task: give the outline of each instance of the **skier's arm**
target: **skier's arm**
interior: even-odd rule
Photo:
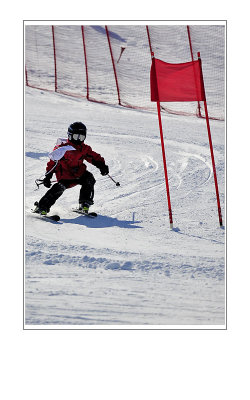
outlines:
[[[47,179],[47,176],[50,180],[52,178],[55,168],[55,167],[57,163],[54,161],[50,159],[50,160],[47,164],[45,176],[46,176]]]
[[[52,187],[51,186],[51,180],[54,172],[54,168],[56,164],[57,163],[52,160],[50,160],[47,164],[46,170],[45,177],[43,181],[44,186],[48,188]]]
[[[90,148],[89,148],[88,152],[85,157],[86,161],[90,162],[93,165],[99,169],[102,175],[107,175],[109,172],[109,167],[106,165],[105,160],[101,155],[95,152]]]

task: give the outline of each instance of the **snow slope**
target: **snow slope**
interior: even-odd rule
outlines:
[[[134,326],[147,327],[183,326],[220,327],[225,325],[225,230],[219,227],[215,190],[205,121],[195,117],[163,116],[163,124],[174,225],[174,230],[169,229],[168,210],[157,114],[94,103],[26,87],[25,118],[25,204],[26,217],[25,234],[26,263],[25,268],[25,324],[30,327],[107,327],[121,328]],[[35,179],[43,175],[50,152],[58,137],[66,137],[67,125],[78,120],[84,122],[88,129],[86,142],[97,152],[102,154],[110,168],[110,174],[122,185],[118,187],[107,177],[102,177],[96,168],[88,163],[88,168],[96,177],[95,203],[91,209],[100,215],[95,219],[88,219],[72,212],[71,208],[77,204],[79,187],[67,190],[50,211],[61,216],[60,223],[46,221],[29,212],[35,202],[48,190],[42,186],[36,192]],[[225,220],[224,191],[224,151],[225,129],[223,121],[211,121],[211,128],[223,216]]]

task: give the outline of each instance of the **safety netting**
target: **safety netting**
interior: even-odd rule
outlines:
[[[55,53],[56,67],[56,88],[58,92],[73,95],[85,96],[86,90],[86,81],[85,62],[83,42],[81,39],[82,33],[81,26],[77,25],[72,26],[53,26],[53,36]]]
[[[120,101],[122,105],[132,107],[153,109],[155,106],[151,104],[150,97],[150,86],[149,77],[151,62],[151,57],[146,29],[144,25],[138,26],[120,26],[108,26],[109,36],[111,44],[115,68],[118,82],[120,97]]]
[[[86,51],[86,60],[88,83],[89,99],[106,103],[117,104],[118,100],[117,90],[116,86],[115,79],[109,45],[107,38],[105,26],[94,26],[84,26],[84,36]]]
[[[52,30],[51,26],[43,25],[27,25],[25,28],[25,61],[26,83],[29,86],[47,90],[55,90],[55,77],[54,56],[53,49]]]
[[[119,104],[126,107],[155,110],[155,104],[151,102],[150,93],[150,78],[151,56],[153,51],[155,57],[167,63],[185,63],[190,61],[197,60],[197,52],[201,52],[202,66],[209,114],[210,118],[224,119],[225,99],[225,25],[166,25],[146,25],[57,25],[52,27],[47,25],[27,25],[25,32],[25,57],[26,85],[43,89],[52,90],[73,96],[85,97],[90,100],[110,104]],[[161,102],[161,108],[167,112],[177,114],[204,116],[203,102]]]
[[[190,31],[193,53],[195,57],[199,51],[202,59],[202,67],[209,115],[211,117],[223,120],[225,119],[225,27],[221,25],[190,25]],[[201,102],[201,113],[204,117],[204,104]]]

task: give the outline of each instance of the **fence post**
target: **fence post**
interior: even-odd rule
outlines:
[[[109,35],[108,27],[106,25],[105,28],[108,41],[110,51],[112,62],[115,78],[116,85],[118,97],[118,104],[121,105],[120,94],[118,82],[116,70],[115,63],[114,61],[112,49]]]
[[[26,86],[29,86],[28,79],[28,77],[26,65],[25,66],[25,74]]]
[[[52,24],[52,31],[53,45],[54,59],[54,63],[55,79],[55,92],[57,92],[57,72],[56,59],[56,55],[55,40],[54,27]]]
[[[87,59],[86,48],[85,41],[84,30],[84,26],[81,26],[82,34],[83,43],[84,53],[85,63],[86,79],[87,93],[86,97],[89,101],[89,87],[88,72]]]

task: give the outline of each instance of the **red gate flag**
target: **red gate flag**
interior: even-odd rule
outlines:
[[[205,95],[203,82],[199,60],[185,63],[175,64],[167,63],[153,57],[150,75],[151,97],[151,101],[170,102],[200,101],[205,101]]]

